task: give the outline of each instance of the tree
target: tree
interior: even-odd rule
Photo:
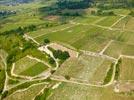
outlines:
[[[65,60],[70,57],[69,53],[66,51],[62,52],[61,50],[54,50],[53,53],[54,56],[57,60],[57,58],[61,60]]]
[[[46,44],[50,43],[50,40],[48,39],[44,39],[44,43]]]
[[[65,75],[65,79],[70,80],[71,77],[69,75]]]
[[[50,64],[54,64],[55,62],[53,58],[52,57],[48,57],[50,58],[48,59]]]

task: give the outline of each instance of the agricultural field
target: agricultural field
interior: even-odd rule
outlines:
[[[26,100],[26,99],[30,100],[34,98],[36,94],[38,94],[41,90],[43,88],[47,85],[45,83],[43,84],[34,85],[32,86],[27,89],[21,90],[23,91],[18,91],[15,93],[7,97],[5,100],[15,100],[13,99],[22,100]],[[28,98],[25,98],[26,97]]]
[[[109,70],[112,63],[112,61],[109,61],[109,60],[97,57],[94,57],[86,55],[81,55],[78,59],[74,58],[68,60],[53,74],[59,76],[64,76],[69,75],[70,77],[85,81],[91,82],[92,81],[103,82],[103,78],[104,79],[106,75],[108,70]],[[99,73],[97,72],[98,70],[99,72]]]
[[[73,99],[82,100],[90,100],[88,99],[93,100],[133,100],[133,97],[124,95],[122,94],[116,93],[114,92],[112,87],[102,88],[82,86],[77,84],[69,83],[62,83],[59,87],[58,89],[54,90],[54,92],[50,97],[49,95],[48,100],[59,100],[57,99],[64,100],[75,100]],[[64,99],[63,97],[64,95]],[[63,94],[60,94],[61,93]]]
[[[134,30],[134,4],[133,0],[120,1],[108,0],[100,1],[96,0],[30,0],[0,0],[0,100],[134,100]]]
[[[105,54],[113,57],[118,58],[121,54],[124,55],[134,56],[134,51],[133,53],[134,49],[134,45],[124,43],[120,42],[116,42],[118,41],[111,43],[112,44],[108,47],[104,53]],[[115,53],[115,51],[116,51],[116,52]]]
[[[134,80],[134,78],[133,75],[134,77],[133,73],[134,69],[133,71],[133,64],[134,66],[133,62],[134,64],[134,59],[128,58],[123,57],[121,63],[119,67],[120,68],[120,72],[118,73],[120,73],[119,78],[119,80]],[[127,66],[127,67],[126,68],[126,66]]]
[[[40,62],[39,62],[36,60],[31,59],[27,57],[25,57],[16,62],[14,68],[13,73],[17,75],[30,76],[35,76],[42,73],[43,72],[48,69],[48,66]]]

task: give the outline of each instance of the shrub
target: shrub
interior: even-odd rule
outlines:
[[[128,14],[134,17],[134,11],[132,11]]]
[[[71,77],[69,75],[65,75],[65,79],[70,80]]]
[[[50,43],[50,40],[48,39],[44,39],[44,43],[46,44]]]

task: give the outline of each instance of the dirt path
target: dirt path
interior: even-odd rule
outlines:
[[[119,56],[123,57],[133,59],[134,59],[134,56],[122,55]]]
[[[54,80],[62,82],[72,83],[76,84],[89,86],[94,87],[106,87],[111,85],[112,83],[113,85],[113,80],[111,80],[108,84],[104,85],[97,85],[93,84],[80,80],[73,78],[72,78],[69,80],[66,79],[62,76],[56,76],[54,75],[50,77],[53,81]]]
[[[92,23],[95,24],[96,24],[101,21],[105,19],[107,17],[103,17],[98,20]]]
[[[45,65],[46,65],[50,68],[52,67],[47,63],[46,62],[35,57],[33,57],[29,55],[26,56],[29,58],[35,60],[44,64]]]
[[[54,60],[56,64],[56,66],[55,71],[59,66],[59,64],[57,59],[54,58],[56,57],[54,57],[52,52],[48,49],[49,45],[48,43],[48,45],[37,48],[41,51],[43,51],[50,55]]]
[[[100,53],[102,55],[105,51],[111,44],[113,41],[112,39],[110,42],[109,40],[109,42]]]
[[[16,93],[25,91],[29,89],[34,86],[42,84],[44,84],[48,85],[50,83],[45,82],[41,82],[43,83],[34,84],[30,86],[27,88],[18,90],[9,95],[8,97],[14,95]]]
[[[100,57],[114,61],[118,60],[117,59],[103,54],[93,52],[89,51],[81,50],[80,51],[87,55],[93,56]]]
[[[62,31],[70,28],[75,26],[75,24],[74,24],[71,26],[60,29],[50,31],[46,33],[41,34],[37,36],[34,36],[33,39],[37,38],[49,33],[54,32]]]
[[[15,77],[19,77],[27,80],[32,80],[32,77],[28,76],[24,76],[15,74],[14,71],[15,67],[15,63],[12,64],[11,75]]]
[[[121,21],[123,19],[127,16],[125,15],[121,17],[121,18],[111,25],[111,28]]]
[[[27,40],[31,39],[29,40],[31,40],[38,45],[40,45],[40,43],[35,40],[35,39],[31,37],[26,34],[25,33],[23,37]]]

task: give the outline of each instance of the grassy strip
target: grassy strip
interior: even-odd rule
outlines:
[[[110,67],[109,71],[108,71],[103,83],[104,84],[108,84],[106,83],[110,82],[111,78],[112,78],[113,70],[114,66],[113,68],[114,64],[113,62]]]
[[[5,71],[2,69],[0,69],[0,94],[1,94],[4,87],[5,75]]]
[[[120,70],[120,65],[122,61],[123,60],[119,59],[117,65],[116,66],[115,79],[116,80],[120,79],[119,78]]]

